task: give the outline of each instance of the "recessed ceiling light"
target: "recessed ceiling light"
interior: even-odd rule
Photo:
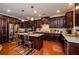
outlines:
[[[35,9],[34,11],[35,15],[37,12]]]
[[[79,6],[76,6],[76,10],[78,10],[79,8]]]
[[[58,13],[60,13],[60,10],[55,11]]]
[[[32,17],[31,20],[32,21],[35,19]]]
[[[41,16],[40,13],[39,16]]]
[[[9,9],[7,9],[7,12],[11,12],[11,10]]]
[[[24,22],[24,19],[20,20],[23,22]]]

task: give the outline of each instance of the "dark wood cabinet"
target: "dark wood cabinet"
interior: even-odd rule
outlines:
[[[70,55],[79,55],[79,48],[78,50],[79,46],[79,43],[75,43],[69,42],[69,47],[68,48],[69,52],[68,50],[69,54]]]
[[[1,41],[6,42],[8,41],[7,36],[8,32],[7,34],[8,29],[7,28],[7,23],[8,25],[7,20],[8,18],[7,17],[3,17],[2,25],[3,27],[2,26],[3,32],[3,40]]]
[[[30,36],[30,40],[33,44],[33,47],[38,50],[40,50],[42,48],[43,44],[43,38],[45,37],[41,36],[38,37]]]
[[[42,19],[41,17],[42,24],[49,24],[49,21],[50,17],[43,17]]]
[[[36,28],[41,28],[42,22],[41,20],[37,20]]]
[[[0,43],[2,43],[2,35],[3,31],[2,26],[2,16],[0,14]]]
[[[79,55],[79,48],[78,50],[79,46],[79,43],[77,42],[75,42],[71,41],[73,42],[68,41],[69,37],[68,39],[66,38],[62,35],[62,40],[61,38],[62,42],[62,45],[65,55]],[[69,39],[72,39],[73,40],[72,38]],[[76,40],[75,38],[74,41],[75,40]]]
[[[68,46],[68,42],[63,36],[62,34],[61,38],[62,36],[61,41],[64,53],[66,56],[68,53],[68,49],[67,44]]]
[[[21,28],[32,28],[33,27],[33,23],[35,22],[28,20],[30,21],[21,22],[21,26],[20,24]]]
[[[79,26],[79,14],[76,13],[75,16],[75,26]]]
[[[66,21],[65,16],[59,16],[61,17],[57,17],[49,18],[50,17],[39,19],[41,20],[36,20],[34,24],[35,24],[34,27],[37,28],[41,28],[41,25],[44,24],[49,24],[49,27],[52,28],[66,28]]]
[[[8,18],[1,15],[0,16],[0,43],[3,43],[7,41],[7,23],[6,18]]]
[[[49,24],[49,27],[52,28],[72,28],[73,26],[73,11],[69,11],[71,12],[67,12],[66,15],[57,17],[51,17],[53,18],[48,17],[44,17],[38,20],[31,21],[27,21],[23,22],[21,27],[26,28],[34,28],[32,29],[36,30],[36,28],[41,28],[41,25],[44,24]]]
[[[73,26],[73,11],[68,12],[66,14],[66,18],[67,28],[72,28]]]
[[[64,54],[67,55],[67,42],[64,42],[63,46],[64,50]]]
[[[64,16],[59,16],[61,17],[56,17],[52,18],[49,20],[49,24],[50,28],[65,28],[66,26],[66,20]]]
[[[41,20],[35,20],[33,21],[28,21],[22,22],[22,23],[21,27],[24,28],[33,28],[31,29],[36,30],[36,28],[41,28],[42,22]]]
[[[75,9],[75,26],[79,26],[79,9]],[[75,7],[79,6],[79,3],[75,3]]]
[[[11,17],[3,15],[0,15],[0,43],[8,42],[9,40],[9,26],[7,25],[11,24],[15,24],[13,25],[18,24],[19,26],[20,22],[18,19]]]

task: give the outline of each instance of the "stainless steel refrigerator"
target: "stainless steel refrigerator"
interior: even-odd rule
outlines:
[[[15,35],[18,31],[18,24],[11,24],[11,22],[8,26],[8,38],[9,40],[7,41],[12,42],[14,39]]]

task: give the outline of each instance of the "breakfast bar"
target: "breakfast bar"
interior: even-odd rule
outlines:
[[[43,44],[43,35],[45,34],[41,34],[35,33],[34,34],[32,33],[28,34],[30,33],[17,33],[17,35],[21,35],[28,36],[29,37],[29,41],[31,41],[33,45],[33,48],[39,50],[42,48]]]

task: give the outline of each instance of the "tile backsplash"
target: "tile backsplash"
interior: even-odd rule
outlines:
[[[37,28],[36,31],[39,32],[46,32],[55,33],[53,32],[58,33],[62,33],[66,34],[66,29],[64,28],[47,28],[43,29],[43,31],[40,30],[43,28]]]

